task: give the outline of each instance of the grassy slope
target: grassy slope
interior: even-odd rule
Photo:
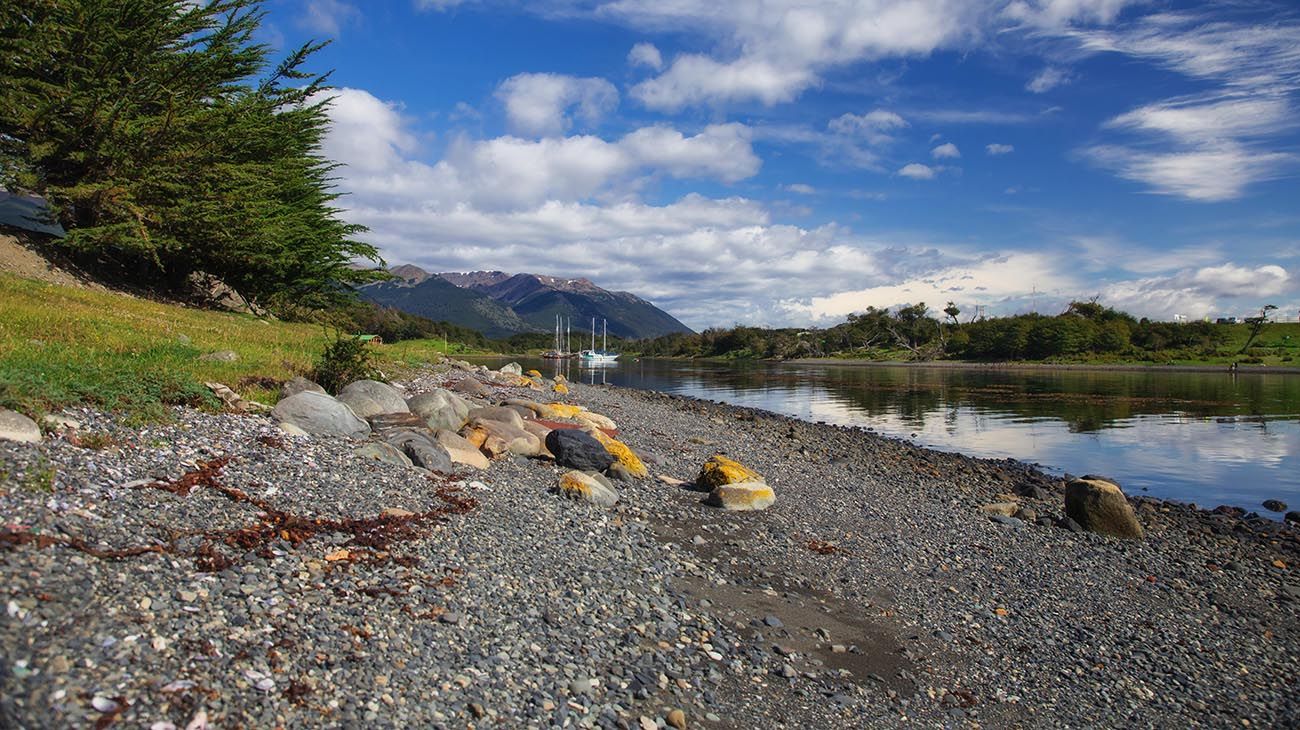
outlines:
[[[144,418],[162,418],[166,403],[214,404],[202,382],[218,381],[253,399],[271,401],[276,387],[268,383],[311,372],[315,358],[333,336],[319,326],[262,321],[252,316],[213,312],[157,303],[124,295],[56,285],[0,273],[0,405],[33,415],[69,405],[83,404],[132,412]],[[442,342],[418,341],[375,347],[381,368],[435,358]],[[233,350],[240,356],[236,362],[204,361],[199,356],[216,350]]]

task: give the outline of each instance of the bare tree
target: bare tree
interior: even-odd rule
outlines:
[[[1245,323],[1251,325],[1251,331],[1245,343],[1240,350],[1238,354],[1244,354],[1267,323],[1270,311],[1278,309],[1276,305],[1269,304],[1262,307],[1258,316],[1250,317],[1245,318]]]

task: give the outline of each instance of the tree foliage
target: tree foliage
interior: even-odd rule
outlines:
[[[68,233],[66,245],[145,286],[176,284],[194,270],[210,271],[261,303],[292,302],[300,306],[323,306],[342,299],[350,286],[374,276],[349,265],[356,259],[380,260],[376,248],[353,238],[365,229],[339,220],[331,163],[321,157],[321,142],[328,125],[326,76],[305,71],[304,64],[322,44],[307,44],[272,66],[267,48],[253,39],[264,14],[258,0],[31,0],[0,12],[0,183],[10,189],[42,195]]]

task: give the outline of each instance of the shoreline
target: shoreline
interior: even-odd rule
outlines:
[[[151,480],[176,480],[213,458],[230,459],[214,478],[287,513],[339,520],[371,519],[382,508],[438,509],[448,497],[474,502],[380,549],[334,561],[345,535],[273,541],[263,553],[220,550],[233,564],[206,572],[172,551],[107,561],[58,545],[0,546],[0,575],[9,612],[0,622],[0,653],[21,664],[0,675],[0,719],[30,727],[92,723],[101,717],[90,698],[123,698],[122,723],[187,722],[200,710],[215,724],[357,726],[632,726],[681,708],[691,727],[1013,726],[1294,724],[1300,717],[1293,658],[1300,649],[1300,529],[1141,498],[1132,499],[1147,538],[1126,542],[1029,522],[1002,525],[979,513],[981,505],[1008,497],[1046,517],[1060,513],[1060,480],[1028,464],[930,450],[878,434],[653,391],[573,383],[572,401],[615,420],[622,440],[651,467],[651,479],[616,483],[620,501],[610,510],[567,501],[551,493],[562,470],[538,458],[500,457],[488,468],[434,481],[409,468],[356,458],[346,439],[281,437],[269,419],[175,409],[177,423],[136,427],[83,408],[70,414],[118,444],[96,451],[57,436],[36,447],[0,442],[0,467],[15,475],[43,462],[55,471],[51,493],[6,487],[0,498],[9,522],[107,547],[166,537],[236,528],[262,510],[198,485],[187,495],[143,487]],[[688,482],[714,453],[725,453],[765,475],[778,500],[763,512],[727,512],[702,505],[702,493],[655,478],[661,474]],[[418,372],[403,382],[414,394],[475,374],[440,370]],[[490,400],[554,398],[524,389],[497,387]]]

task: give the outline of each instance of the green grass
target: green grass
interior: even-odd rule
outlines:
[[[251,316],[192,309],[109,292],[55,285],[0,273],[0,405],[34,416],[72,405],[89,405],[107,410],[124,412],[142,420],[165,419],[167,405],[184,404],[217,409],[220,404],[202,384],[206,381],[225,383],[246,397],[273,403],[280,382],[297,375],[308,375],[333,333],[314,325],[263,321]],[[384,369],[435,360],[443,342],[427,340],[374,346],[375,362]],[[240,356],[236,362],[206,361],[200,356],[218,350],[232,350]]]

